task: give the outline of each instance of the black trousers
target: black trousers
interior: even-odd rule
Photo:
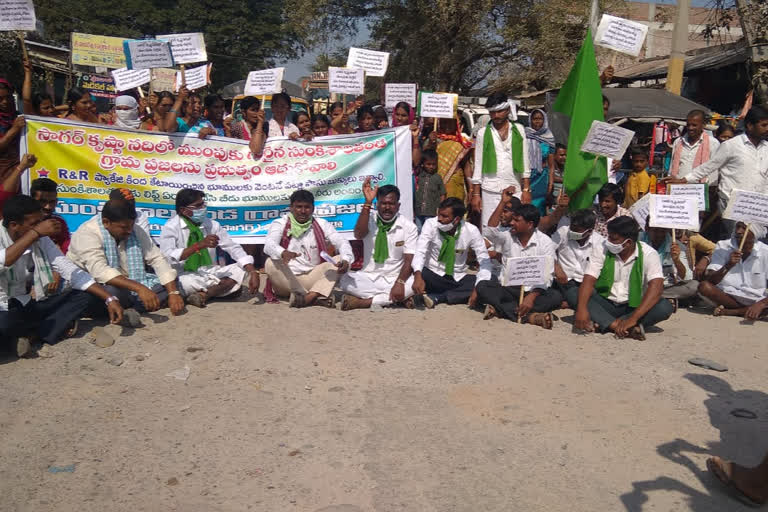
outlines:
[[[496,281],[483,281],[477,285],[478,299],[479,303],[493,306],[500,316],[513,320],[517,320],[517,312],[519,305],[521,286],[503,286]],[[559,307],[563,299],[559,291],[553,288],[547,288],[541,292],[535,300],[533,305],[532,312],[550,312]]]
[[[476,276],[467,274],[461,280],[457,281],[452,276],[446,275],[442,276],[435,273],[425,267],[422,271],[422,276],[425,282],[427,294],[438,296],[438,302],[450,304],[463,304],[467,303],[475,286]]]
[[[143,303],[137,295],[126,289],[116,287],[109,285],[103,285],[109,294],[117,297],[121,305],[124,309],[133,308],[142,314],[147,312]],[[101,317],[108,314],[106,304],[95,296],[88,311],[92,316]],[[151,289],[158,297],[162,308],[167,304],[168,293],[164,286],[158,284]]]
[[[578,291],[581,283],[574,280],[570,280],[565,284],[556,283],[556,285],[561,294],[568,303],[571,308],[575,310],[577,306],[578,302]]]
[[[88,308],[92,297],[89,293],[78,290],[74,290],[67,293],[52,296],[42,301],[31,300],[25,306],[15,299],[9,299],[8,311],[0,311],[0,340],[6,343],[18,337],[34,332],[44,343],[53,344],[57,342],[73,321],[79,319]]]

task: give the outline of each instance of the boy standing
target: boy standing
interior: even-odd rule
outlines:
[[[414,200],[414,216],[417,225],[420,229],[425,220],[437,216],[438,205],[446,198],[446,190],[442,178],[437,174],[438,164],[438,156],[435,150],[424,150],[422,153],[422,159],[419,173],[417,177]]]
[[[656,186],[656,177],[649,174],[647,169],[648,163],[648,156],[644,151],[637,149],[632,151],[632,171],[627,179],[625,190],[625,196],[624,207],[629,208],[646,194],[655,192]]]

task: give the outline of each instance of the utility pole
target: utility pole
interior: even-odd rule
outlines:
[[[678,0],[678,7],[676,20],[673,32],[673,38],[672,49],[669,60],[667,77],[666,82],[666,90],[680,96],[681,92],[685,60],[685,53],[688,47],[689,27],[689,12],[690,0]]]
[[[748,46],[754,95],[753,104],[759,104],[768,101],[768,43],[757,43],[760,38],[758,34],[760,27],[765,27],[768,20],[764,14],[760,14],[755,4],[760,2],[745,0],[735,0],[737,11],[739,15],[743,33]]]

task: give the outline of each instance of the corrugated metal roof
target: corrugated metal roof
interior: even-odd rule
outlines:
[[[710,47],[691,51],[686,54],[684,73],[688,74],[696,71],[717,69],[734,64],[745,63],[748,58],[748,50],[744,41]],[[632,66],[616,71],[614,80],[618,82],[627,82],[666,77],[669,61],[669,57],[658,58],[643,60]]]

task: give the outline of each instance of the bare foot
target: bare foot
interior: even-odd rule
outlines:
[[[768,484],[757,470],[752,468],[747,468],[715,456],[707,460],[707,468],[725,485],[733,488],[755,504],[762,505],[768,502]]]
[[[528,317],[528,324],[536,325],[548,330],[551,330],[553,325],[552,317],[550,313],[531,313]]]

